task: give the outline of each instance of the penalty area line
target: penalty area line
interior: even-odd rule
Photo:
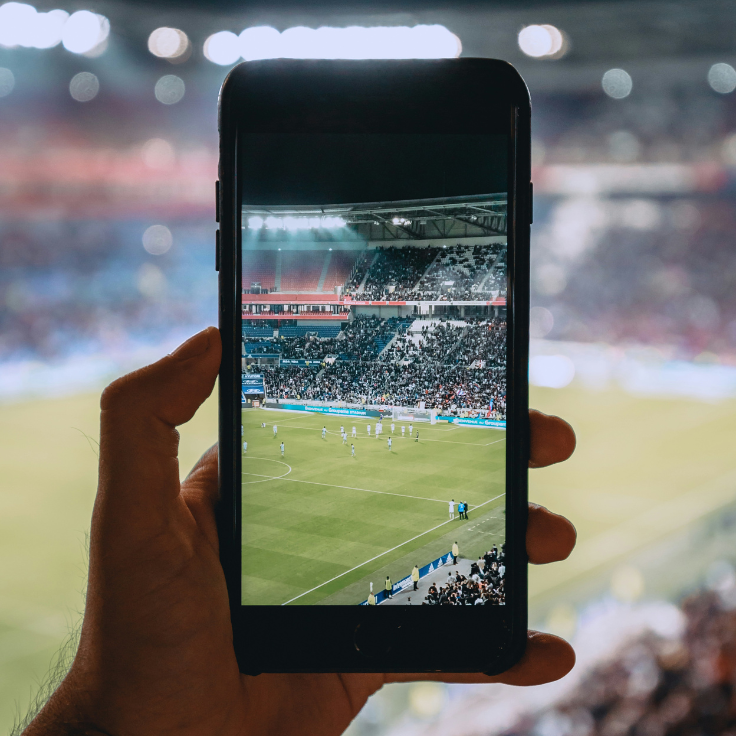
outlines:
[[[283,603],[281,605],[287,605],[312,592],[348,574],[373,561],[402,547],[411,542],[444,526],[453,521],[452,518],[426,531],[421,533],[382,553],[346,571]],[[505,495],[505,493],[503,493],[473,508],[479,508]]]

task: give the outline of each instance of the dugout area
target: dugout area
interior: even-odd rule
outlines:
[[[409,422],[396,422],[397,433],[390,433],[390,420],[384,420],[380,440],[375,437],[375,420],[248,408],[242,411],[244,434],[249,446],[242,463],[243,501],[242,588],[244,605],[357,605],[366,598],[371,580],[377,593],[388,573],[394,583],[409,574],[415,562],[421,566],[448,552],[456,539],[463,557],[474,558],[504,541],[505,430],[436,424],[414,424],[420,435],[419,443],[408,437]],[[469,520],[448,520],[449,499],[470,503]],[[344,446],[340,434],[341,423],[349,434]],[[392,451],[387,450],[388,436],[394,437]],[[405,424],[407,436],[401,437],[400,425]],[[357,430],[357,439],[350,437],[353,425]],[[356,457],[351,457],[351,443],[355,443]],[[365,427],[370,422],[372,430],[369,438]],[[280,448],[282,440],[286,448],[282,458]],[[328,429],[323,441],[322,426]],[[279,430],[274,438],[274,422]]]

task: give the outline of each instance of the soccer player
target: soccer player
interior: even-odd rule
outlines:
[[[355,438],[357,437],[357,430],[355,426],[353,426],[352,429],[352,437]]]
[[[392,447],[392,439],[390,436],[388,439],[388,450],[391,451]]]
[[[344,427],[345,426],[341,425],[340,430],[341,435],[345,434],[344,433]]]
[[[413,424],[410,424],[409,427],[409,436],[411,437],[413,433]]]
[[[351,443],[351,456],[354,457],[355,457],[355,449],[354,444]]]
[[[395,431],[395,424],[393,421],[391,424],[391,430],[393,434]]]
[[[367,424],[367,432],[370,437],[371,429],[371,425],[369,424]]]
[[[449,503],[449,516],[450,520],[454,520],[455,503],[453,498]]]
[[[274,439],[277,435],[277,426],[275,423],[273,426],[273,433]]]
[[[266,423],[264,422],[261,423],[261,428],[265,428],[266,427]]]
[[[416,434],[415,438],[415,442],[418,442],[419,440],[419,435],[418,428]]]
[[[284,456],[285,449],[283,440],[280,445],[281,455]]]
[[[248,443],[249,442],[245,441],[243,443],[243,450],[244,454],[247,453],[247,449]]]
[[[343,432],[342,436],[343,442],[343,444],[347,444],[347,433]]]
[[[402,437],[405,436],[405,427],[403,424],[401,428]]]
[[[325,439],[326,437],[326,426],[323,426],[322,433],[322,439]]]

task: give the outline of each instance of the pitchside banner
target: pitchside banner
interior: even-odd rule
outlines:
[[[241,390],[241,404],[246,404],[246,396],[265,396],[264,378],[262,374],[242,374],[241,379],[242,383]]]
[[[458,425],[478,426],[501,429],[506,429],[506,422],[497,420],[481,418],[464,418],[454,417],[451,422]]]
[[[452,553],[448,552],[447,554],[440,557],[419,569],[419,576],[420,580],[445,565],[452,563]],[[392,596],[405,590],[413,587],[413,583],[411,574],[392,585]],[[375,595],[377,605],[386,599],[386,590],[382,590]],[[368,601],[366,600],[358,605],[368,605]]]
[[[301,411],[324,414],[346,416],[368,417],[375,418],[380,417],[381,413],[376,410],[353,409],[349,408],[295,404],[286,404],[280,403],[277,405],[268,404],[268,408],[276,408],[284,410]]]

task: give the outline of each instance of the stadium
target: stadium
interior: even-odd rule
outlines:
[[[503,605],[504,601],[505,398],[506,388],[506,195],[311,208],[243,208],[242,311],[243,503],[243,604]]]

